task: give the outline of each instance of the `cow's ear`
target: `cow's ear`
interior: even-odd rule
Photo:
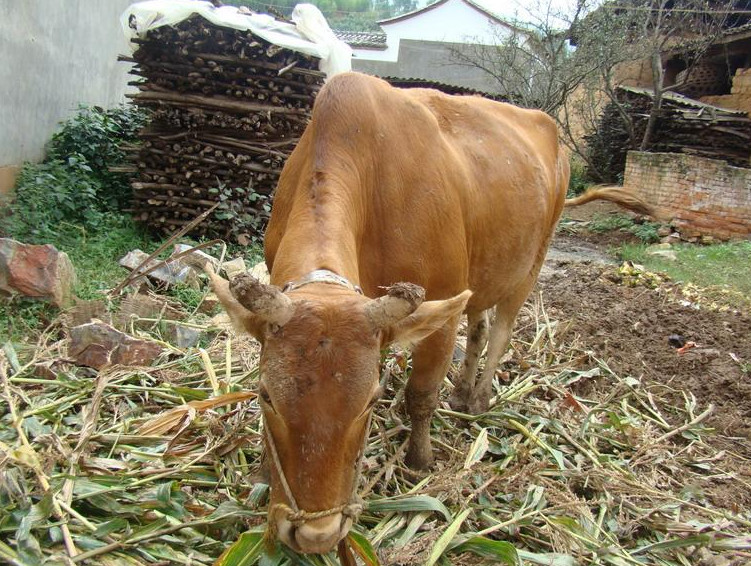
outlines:
[[[473,292],[468,290],[450,299],[424,302],[411,314],[386,329],[385,334],[386,344],[395,342],[406,345],[413,345],[425,338],[440,328],[451,319],[460,316]]]
[[[236,330],[249,333],[255,338],[262,342],[263,338],[263,332],[266,327],[266,323],[265,319],[245,308],[235,297],[230,290],[228,281],[215,273],[212,268],[207,268],[206,271],[209,277],[213,291],[229,316],[232,323]]]

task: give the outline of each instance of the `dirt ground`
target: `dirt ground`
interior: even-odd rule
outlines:
[[[751,314],[728,310],[712,310],[692,304],[681,295],[679,286],[669,281],[659,283],[653,288],[640,282],[635,285],[619,271],[619,264],[605,253],[614,240],[613,234],[602,237],[595,234],[572,236],[561,231],[555,239],[540,277],[537,290],[551,319],[572,322],[569,332],[574,332],[596,358],[605,360],[615,373],[664,386],[665,397],[683,407],[687,401],[684,392],[692,392],[696,399],[696,415],[713,405],[714,410],[704,423],[716,430],[711,442],[734,456],[734,471],[747,485],[751,478]],[[733,507],[739,504],[747,508],[751,503],[751,495],[746,487],[731,481],[723,487],[721,481],[713,492],[715,502]],[[682,343],[695,343],[693,347],[682,353],[675,347]]]

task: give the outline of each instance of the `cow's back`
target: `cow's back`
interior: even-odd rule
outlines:
[[[276,195],[265,247],[273,278],[283,281],[295,275],[290,266],[312,255],[315,247],[333,247],[327,268],[353,272],[341,274],[358,280],[368,296],[380,295],[379,288],[400,280],[425,286],[429,298],[445,298],[470,287],[473,308],[488,308],[509,292],[534,280],[562,205],[569,173],[564,159],[560,158],[555,125],[545,114],[473,97],[453,97],[428,89],[399,90],[378,79],[353,73],[334,77],[318,96],[310,125],[286,165]],[[354,264],[334,259],[338,256],[355,256]]]

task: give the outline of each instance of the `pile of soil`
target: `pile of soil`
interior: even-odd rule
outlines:
[[[682,299],[678,285],[669,281],[660,282],[653,289],[648,285],[629,286],[619,272],[619,265],[605,255],[606,245],[592,245],[597,236],[590,235],[585,239],[560,234],[555,240],[537,286],[550,319],[572,322],[569,332],[575,333],[594,357],[605,361],[617,375],[634,377],[646,383],[664,386],[665,398],[683,407],[687,401],[684,392],[691,392],[697,399],[696,415],[712,404],[716,408],[704,423],[717,431],[710,442],[737,456],[736,462],[747,462],[734,470],[743,481],[751,481],[751,314],[731,310],[712,310],[692,304]],[[727,503],[749,503],[751,497],[740,497],[738,484],[730,481],[725,490],[715,494],[714,500],[727,498]],[[684,342],[696,344],[682,353],[676,346]]]

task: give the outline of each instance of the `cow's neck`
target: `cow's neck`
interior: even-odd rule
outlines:
[[[312,187],[303,198],[297,199],[295,203],[275,257],[272,273],[272,282],[279,283],[298,279],[315,270],[322,269],[329,270],[347,279],[354,285],[359,285],[358,241],[361,230],[358,224],[358,219],[363,217],[358,212],[363,203],[354,203],[351,194],[339,184],[329,183],[312,183]]]

